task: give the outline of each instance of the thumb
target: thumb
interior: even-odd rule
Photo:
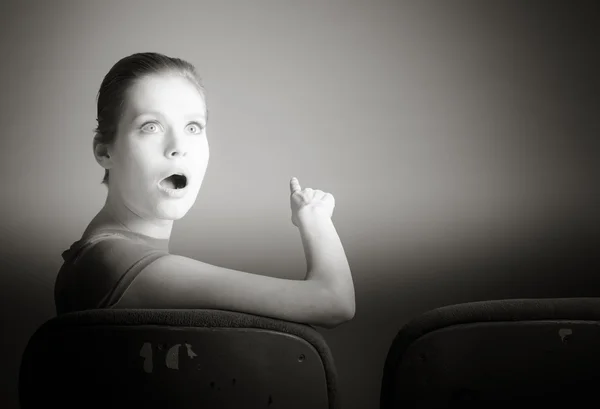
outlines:
[[[296,177],[292,177],[290,181],[290,188],[291,194],[292,194],[301,190],[301,188],[298,180]]]

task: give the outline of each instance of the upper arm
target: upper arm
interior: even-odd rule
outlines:
[[[63,255],[65,262],[60,270],[55,283],[55,301],[58,314],[89,309],[106,308],[114,304],[129,286],[139,272],[158,258],[168,255],[166,251],[154,248],[143,242],[112,233],[110,234],[99,234],[91,237],[72,247],[67,254]]]
[[[153,308],[216,309],[236,311],[291,321],[328,327],[332,327],[351,318],[331,292],[316,281],[281,279],[229,269],[212,265],[193,259],[176,255],[166,255],[152,262],[139,273],[113,308]]]

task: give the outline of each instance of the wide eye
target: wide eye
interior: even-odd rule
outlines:
[[[198,123],[199,122],[194,122],[190,124],[187,126],[188,130],[191,130],[191,133],[198,134],[202,132],[204,128],[204,126],[203,125]]]
[[[142,126],[142,130],[146,131],[144,132],[154,133],[158,131],[159,127],[157,123],[155,122],[148,122],[143,125]]]

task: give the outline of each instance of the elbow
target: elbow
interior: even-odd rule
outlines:
[[[308,320],[304,319],[300,321],[309,324],[328,329],[333,329],[353,319],[355,315],[355,300],[354,291],[344,292],[323,285],[317,281],[305,281],[311,285],[310,293],[313,297],[313,301],[310,304],[309,308],[311,317]]]
[[[352,302],[349,306],[345,306],[343,307],[341,312],[337,323],[336,326],[352,320],[354,318],[355,314],[355,303],[353,299]]]
[[[329,315],[328,319],[322,326],[328,329],[333,329],[353,319],[355,315],[355,303],[353,298],[351,302],[339,302],[335,313]]]
[[[343,323],[349,321],[353,319],[355,315],[356,308],[354,296],[353,296],[351,300],[343,305],[341,308],[340,316],[341,318],[341,323]]]
[[[338,314],[339,318],[338,320],[340,324],[351,320],[354,318],[356,309],[355,295],[353,287],[351,291],[345,292],[343,296],[338,296],[339,304],[339,312]]]
[[[347,314],[343,315],[337,316],[335,318],[331,318],[326,322],[320,325],[323,327],[327,329],[334,329],[343,324],[351,320],[355,316],[352,314]]]

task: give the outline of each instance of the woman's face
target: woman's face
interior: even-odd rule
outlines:
[[[120,121],[115,142],[109,149],[111,164],[110,170],[109,193],[120,200],[131,212],[148,221],[176,220],[184,216],[194,203],[202,183],[209,160],[209,149],[206,132],[206,107],[204,99],[196,87],[186,78],[173,75],[152,75],[139,80],[128,89],[124,113]],[[163,178],[182,172],[187,178],[187,186],[183,189],[178,189],[175,196],[170,195],[161,188]]]

